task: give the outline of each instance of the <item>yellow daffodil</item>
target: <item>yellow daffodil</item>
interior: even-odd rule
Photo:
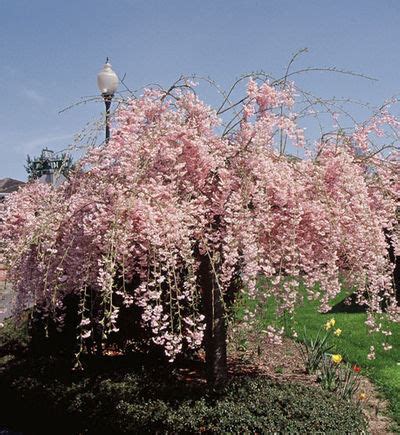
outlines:
[[[335,319],[333,318],[331,319],[325,324],[325,328],[327,331],[331,329],[335,324]]]
[[[339,354],[335,354],[331,356],[333,357],[331,358],[334,363],[337,364],[341,363],[342,359],[343,359],[341,355]]]
[[[343,331],[339,328],[338,328],[334,331],[334,335],[336,336],[340,336],[342,332]]]

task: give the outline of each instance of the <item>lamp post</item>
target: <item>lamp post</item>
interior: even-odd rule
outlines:
[[[115,92],[117,89],[119,81],[117,74],[112,70],[111,65],[108,58],[107,58],[102,70],[98,73],[97,77],[97,81],[98,87],[103,97],[105,103],[106,111],[106,135],[105,137],[107,143],[110,137],[110,131],[109,122],[111,102]]]

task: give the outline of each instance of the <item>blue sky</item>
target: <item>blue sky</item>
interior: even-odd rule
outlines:
[[[182,74],[197,74],[211,77],[225,88],[243,73],[261,69],[280,77],[292,53],[306,46],[310,51],[298,61],[298,67],[317,66],[334,66],[367,74],[379,80],[374,82],[357,78],[312,72],[298,78],[300,85],[322,96],[352,97],[377,105],[387,98],[400,93],[400,1],[344,0],[329,1],[325,0],[200,0],[114,0],[0,0],[0,93],[1,97],[0,118],[0,177],[26,178],[24,167],[26,155],[38,155],[44,146],[59,151],[72,143],[74,135],[89,123],[100,119],[103,108],[102,102],[90,102],[59,114],[60,110],[84,97],[97,94],[96,75],[108,55],[120,76],[126,74],[126,82],[132,89],[154,82],[167,86]],[[209,90],[203,94],[208,103],[216,104],[216,96]],[[355,106],[354,115],[361,119],[363,113]]]

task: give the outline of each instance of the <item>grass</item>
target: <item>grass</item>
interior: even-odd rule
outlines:
[[[362,368],[362,373],[370,378],[390,404],[390,410],[391,416],[400,427],[400,324],[391,324],[389,327],[393,335],[386,339],[393,347],[390,351],[383,351],[382,344],[384,337],[380,334],[369,334],[368,329],[365,324],[366,316],[365,312],[352,312],[342,309],[343,305],[339,303],[348,295],[344,292],[333,301],[334,312],[324,314],[318,312],[318,301],[305,301],[296,311],[292,324],[301,339],[305,326],[308,336],[316,336],[320,328],[330,319],[334,317],[336,321],[336,327],[343,331],[340,337],[335,338],[336,352],[342,354],[346,361],[356,364]],[[264,327],[272,321],[277,321],[274,317],[274,304],[272,300],[265,312],[260,326]],[[371,344],[376,348],[376,359],[370,361],[367,357]]]
[[[336,337],[336,350],[348,361],[356,364],[365,369],[365,373],[373,382],[390,402],[391,411],[396,422],[400,425],[400,324],[395,324],[391,325],[392,336],[390,337],[394,347],[389,351],[384,351],[381,344],[384,338],[380,337],[374,337],[369,334],[365,323],[366,317],[365,313],[355,313],[343,312],[322,314],[317,312],[318,304],[307,301],[297,312],[295,319],[297,332],[301,335],[302,325],[305,325],[309,334],[316,334],[321,325],[325,324],[331,317],[335,318],[337,327],[343,331],[340,337]],[[374,345],[376,350],[376,360],[368,360],[367,356],[371,345]]]

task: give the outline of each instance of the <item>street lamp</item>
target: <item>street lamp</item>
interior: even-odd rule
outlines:
[[[118,76],[112,69],[107,56],[106,62],[104,65],[102,70],[98,73],[97,77],[97,81],[98,87],[103,97],[105,103],[106,111],[106,142],[108,142],[110,135],[109,121],[111,102],[115,92],[117,89],[119,82]]]

